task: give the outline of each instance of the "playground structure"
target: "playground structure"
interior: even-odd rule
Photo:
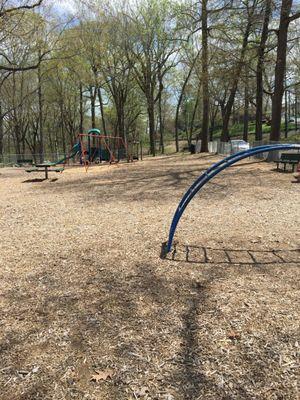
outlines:
[[[300,144],[273,144],[271,145],[265,145],[242,151],[229,156],[214,164],[201,175],[196,180],[187,191],[182,198],[177,208],[173,217],[169,232],[168,241],[163,244],[162,252],[162,256],[166,256],[171,251],[174,237],[177,226],[186,208],[195,195],[199,192],[202,187],[222,171],[241,160],[257,154],[273,151],[286,150],[300,150]]]
[[[138,160],[139,144],[138,142],[127,143],[122,137],[115,136],[101,135],[100,130],[95,128],[88,130],[88,133],[78,134],[76,142],[66,156],[53,162],[45,162],[38,164],[26,169],[27,173],[36,172],[45,172],[45,179],[48,179],[48,172],[63,172],[65,166],[71,159],[75,162],[77,157],[80,164],[85,167],[86,173],[91,163],[98,164],[103,162],[107,162],[110,164],[119,162],[125,158],[128,162],[133,162],[134,160]],[[59,164],[64,166],[61,168],[55,168]]]
[[[133,155],[129,152],[128,145],[122,137],[105,135],[101,135],[99,130],[95,129],[91,129],[87,134],[78,134],[78,142],[80,143],[81,157],[81,162],[87,169],[91,163],[99,164],[105,161],[110,164],[118,162],[123,159],[127,159],[127,162],[133,161]]]
[[[80,163],[87,170],[92,163],[99,164],[103,162],[107,162],[110,164],[117,163],[124,159],[128,162],[138,159],[138,142],[128,143],[122,137],[109,135],[102,135],[98,129],[94,128],[88,131],[88,133],[84,133],[78,134],[76,143],[69,152],[68,156],[58,162],[65,164],[71,159],[76,157],[78,154]]]

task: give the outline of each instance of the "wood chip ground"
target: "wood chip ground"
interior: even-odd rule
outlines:
[[[178,227],[175,251],[164,260],[160,258],[161,245],[167,238],[171,218],[181,196],[202,170],[219,158],[208,155],[179,155],[146,160],[132,164],[91,167],[86,174],[82,168],[68,168],[62,175],[52,174],[49,181],[39,181],[39,175],[32,176],[17,168],[0,169],[1,246],[0,254],[0,400],[45,400],[82,399],[93,400],[162,399],[166,400],[227,399],[299,399],[299,357],[300,353],[299,310],[300,184],[295,183],[292,174],[276,172],[271,164],[248,161],[225,171],[209,183],[188,207]]]

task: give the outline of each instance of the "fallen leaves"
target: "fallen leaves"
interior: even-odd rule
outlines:
[[[207,399],[250,397],[258,399],[275,397],[297,398],[299,339],[299,253],[290,250],[299,248],[298,186],[290,184],[289,175],[270,172],[270,165],[262,164],[262,172],[256,172],[257,166],[244,166],[241,170],[231,169],[202,194],[207,197],[195,201],[178,233],[177,253],[173,259],[161,260],[158,253],[162,242],[166,238],[173,209],[190,179],[212,160],[199,160],[169,158],[159,161],[147,160],[128,169],[102,175],[102,169],[86,174],[80,169],[71,169],[48,189],[46,184],[23,184],[24,177],[0,178],[0,203],[2,243],[0,256],[1,272],[1,307],[0,342],[1,352],[0,399],[48,397],[63,399],[82,398],[147,400],[151,399],[168,400],[197,397]],[[265,222],[265,202],[258,199],[263,192],[273,196],[274,205]],[[253,218],[247,219],[246,209],[236,206],[237,201],[249,209]],[[186,245],[190,248],[190,263],[186,263]],[[257,261],[245,258],[249,249]],[[236,194],[231,201],[227,194],[227,188]],[[184,178],[172,185],[179,172]],[[203,247],[208,250],[206,263]],[[230,261],[224,253],[229,248]]]
[[[228,338],[232,340],[240,340],[241,338],[241,334],[238,332],[234,331],[230,331],[227,335]]]
[[[148,387],[145,386],[141,388],[134,392],[135,393],[135,397],[137,396],[139,398],[146,396],[149,391]]]
[[[111,369],[106,369],[102,371],[98,370],[95,370],[95,374],[93,374],[90,380],[97,383],[101,381],[105,381],[112,378],[114,371]]]

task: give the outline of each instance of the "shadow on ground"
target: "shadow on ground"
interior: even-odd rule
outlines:
[[[46,181],[46,178],[34,178],[32,179],[28,179],[23,181],[22,183],[34,183]]]
[[[196,264],[212,264],[257,265],[290,264],[300,264],[300,249],[294,249],[260,250],[250,249],[214,248],[205,246],[189,245],[180,245],[175,243],[171,252],[164,257],[164,254],[161,255],[161,258],[178,262],[184,262]],[[166,246],[164,242],[163,247]]]
[[[187,190],[190,184],[206,170],[209,165],[206,158],[200,158],[198,165],[192,167],[184,162],[177,167],[163,159],[156,161],[151,168],[147,167],[141,163],[133,169],[131,165],[124,166],[120,168],[113,167],[108,171],[101,175],[101,167],[99,170],[99,175],[80,172],[75,176],[70,176],[65,180],[59,180],[55,186],[56,194],[63,194],[71,192],[77,192],[82,201],[89,203],[101,200],[103,202],[110,202],[112,198],[117,196],[119,200],[134,200],[138,201],[147,200],[157,200],[159,194],[159,199],[170,199],[170,196],[181,196],[184,192],[183,187]],[[251,170],[247,169],[248,164],[236,165],[219,175],[216,179],[209,182],[201,193],[202,199],[207,199],[214,195],[214,202],[226,197],[236,191],[249,190],[250,183],[253,188],[261,185],[261,181],[268,182],[268,176],[274,172],[257,168],[257,170]],[[240,179],[244,174],[247,179]],[[40,190],[46,190],[45,185]],[[251,164],[260,164],[256,162]],[[159,163],[163,160],[163,164]]]
[[[146,394],[153,398],[166,399],[168,394],[175,399],[193,400],[200,399],[247,399],[258,398],[251,382],[259,379],[261,385],[271,385],[275,370],[268,360],[274,356],[268,352],[269,346],[273,346],[268,337],[261,336],[249,350],[247,339],[240,342],[226,338],[226,332],[230,327],[230,322],[221,322],[225,317],[214,297],[214,287],[220,283],[228,281],[231,288],[233,277],[240,276],[246,279],[261,274],[257,270],[240,268],[226,254],[236,250],[212,249],[224,253],[222,263],[230,263],[228,269],[217,265],[211,266],[206,263],[204,273],[195,278],[196,269],[184,273],[183,268],[173,269],[172,275],[148,264],[139,264],[129,273],[114,272],[89,256],[78,263],[78,256],[70,256],[70,268],[45,270],[29,275],[23,285],[3,293],[3,297],[15,310],[9,317],[11,321],[17,321],[17,325],[6,323],[6,335],[2,338],[0,350],[4,378],[2,392],[2,399],[54,399],[52,389],[59,382],[57,398],[80,399],[89,392],[103,399],[137,398],[146,399]],[[91,374],[108,368],[113,369],[114,373],[112,379],[96,383],[91,381]],[[191,251],[201,251],[201,257],[208,257],[209,250],[202,247],[188,246],[188,258],[192,257]],[[231,348],[231,358],[227,358],[214,336],[217,329],[225,350]],[[284,264],[283,251],[278,251],[280,256],[275,255],[279,267]],[[249,319],[254,309],[245,306],[244,316]],[[283,343],[291,343],[295,338],[292,330]],[[235,362],[242,363],[238,375],[235,370]],[[36,374],[30,372],[36,364],[40,367]],[[234,302],[234,297],[229,297],[221,303]],[[269,257],[275,252],[261,252]]]

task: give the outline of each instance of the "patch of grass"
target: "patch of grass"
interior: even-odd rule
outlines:
[[[230,136],[234,139],[243,139],[243,124],[236,124],[229,128],[229,132]],[[281,125],[282,141],[288,142],[297,140],[298,142],[300,139],[300,133],[289,134],[289,138],[284,138],[285,127],[285,123],[282,123]],[[255,122],[249,122],[249,133],[248,135],[249,139],[249,143],[255,141]],[[263,139],[268,139],[267,135],[269,135],[271,131],[271,126],[267,124],[263,124],[262,128],[263,134],[267,136]],[[222,130],[220,128],[213,132],[213,139],[220,139]],[[291,131],[295,130],[295,123],[288,123],[288,131]]]

